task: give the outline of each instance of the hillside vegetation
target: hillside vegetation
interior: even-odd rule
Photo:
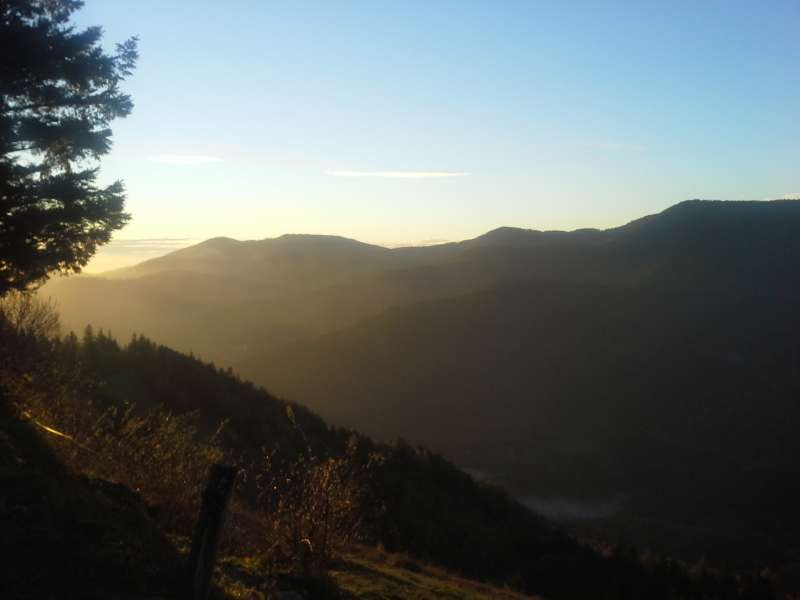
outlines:
[[[117,592],[168,590],[181,575],[181,564],[209,464],[222,460],[237,463],[243,470],[228,520],[217,582],[234,597],[243,591],[265,593],[288,582],[297,589],[323,590],[332,597],[479,597],[492,595],[491,587],[462,583],[427,563],[485,582],[551,598],[771,597],[768,584],[759,575],[736,579],[709,568],[691,570],[670,560],[644,562],[633,552],[609,549],[602,553],[580,544],[491,485],[479,484],[437,455],[401,442],[389,447],[352,432],[334,428],[298,405],[289,405],[223,371],[139,337],[122,347],[104,333],[87,330],[82,338],[54,336],[55,322],[26,298],[20,310],[5,311],[2,323],[2,439],[13,449],[28,439],[36,454],[15,453],[1,472],[6,543],[16,548],[24,539],[30,559],[45,541],[26,535],[39,524],[66,554],[62,570],[51,570],[49,561],[22,560],[3,578],[15,593],[30,583],[30,597],[40,597],[58,589],[86,597],[107,597],[117,580]],[[298,542],[305,536],[312,541],[315,575],[300,580],[290,574],[296,567]],[[382,565],[373,553],[352,555],[358,542],[409,555],[409,560]],[[95,541],[86,528],[94,527],[104,542]],[[71,577],[76,572],[95,573],[88,579]],[[115,580],[119,568],[127,568],[128,575]],[[18,521],[17,513],[29,515],[29,521]]]

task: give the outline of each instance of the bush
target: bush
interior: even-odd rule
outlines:
[[[308,453],[284,464],[278,464],[275,453],[265,454],[264,461],[256,475],[259,505],[265,520],[269,525],[267,558],[270,569],[293,566],[304,572],[312,565],[319,567],[356,541],[362,541],[367,537],[368,523],[374,515],[376,503],[371,491],[373,487],[370,483],[375,462],[381,459],[374,453],[366,463],[359,459],[359,440],[353,436],[341,456],[321,458]]]

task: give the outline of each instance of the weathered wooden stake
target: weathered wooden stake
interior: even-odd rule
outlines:
[[[209,594],[219,540],[221,536],[227,506],[238,472],[238,468],[215,463],[210,470],[208,485],[203,495],[201,508],[194,534],[188,568],[185,600],[207,600]]]

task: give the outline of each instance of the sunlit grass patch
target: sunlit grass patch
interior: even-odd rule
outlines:
[[[464,600],[485,600],[494,599],[519,600],[531,598],[511,591],[466,580],[437,569],[431,568],[413,561],[413,571],[399,565],[412,566],[402,557],[387,555],[385,562],[378,562],[355,556],[349,556],[333,565],[328,574],[344,594],[344,598],[356,598],[360,600],[426,600],[441,599]]]

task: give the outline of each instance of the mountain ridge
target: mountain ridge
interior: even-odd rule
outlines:
[[[466,466],[498,478],[522,495],[633,498],[614,527],[628,528],[636,519],[667,524],[654,544],[711,548],[716,533],[734,530],[744,548],[763,530],[784,535],[762,521],[772,512],[791,525],[796,519],[781,498],[800,500],[785,481],[799,475],[785,459],[796,449],[792,436],[800,378],[792,357],[800,356],[800,324],[795,308],[800,297],[800,200],[762,202],[688,201],[616,228],[559,233],[501,227],[471,240],[432,247],[384,249],[336,237],[323,249],[314,235],[283,238],[271,259],[250,250],[260,242],[235,242],[236,251],[222,257],[215,251],[193,262],[164,257],[187,270],[166,269],[144,279],[76,278],[48,287],[60,301],[64,321],[76,330],[91,322],[124,338],[135,332],[238,370],[287,397],[309,405],[337,423],[359,426],[382,437],[416,437]],[[775,501],[734,492],[742,477],[780,497]],[[693,543],[687,525],[699,528],[706,518],[712,521],[706,541]],[[693,503],[680,496],[687,487],[707,492],[707,499]],[[738,497],[741,520],[715,503]],[[698,484],[704,477],[717,482],[708,489]],[[721,461],[715,448],[724,448],[730,460]]]
[[[763,201],[694,200],[680,202],[657,213],[634,219],[622,225],[604,229],[582,228],[571,230],[545,230],[508,226],[501,226],[470,239],[427,246],[402,246],[390,248],[337,235],[295,233],[257,240],[238,240],[227,237],[215,237],[132,266],[96,274],[95,277],[127,278],[146,272],[187,269],[187,264],[171,264],[184,259],[199,260],[213,259],[223,251],[238,253],[230,260],[252,259],[260,252],[268,253],[261,260],[269,259],[269,252],[277,252],[276,259],[299,249],[309,252],[341,252],[345,251],[368,252],[387,257],[393,256],[395,260],[387,261],[387,268],[415,265],[415,261],[407,259],[430,255],[433,261],[451,257],[463,250],[486,246],[536,247],[554,243],[581,244],[610,242],[634,236],[681,227],[684,234],[687,223],[694,221],[696,231],[697,219],[705,220],[705,226],[713,226],[718,219],[726,219],[728,226],[744,227],[743,219],[767,219],[772,223],[781,219],[791,219],[794,224],[800,219],[800,200],[786,199]],[[344,253],[343,258],[355,258]]]

